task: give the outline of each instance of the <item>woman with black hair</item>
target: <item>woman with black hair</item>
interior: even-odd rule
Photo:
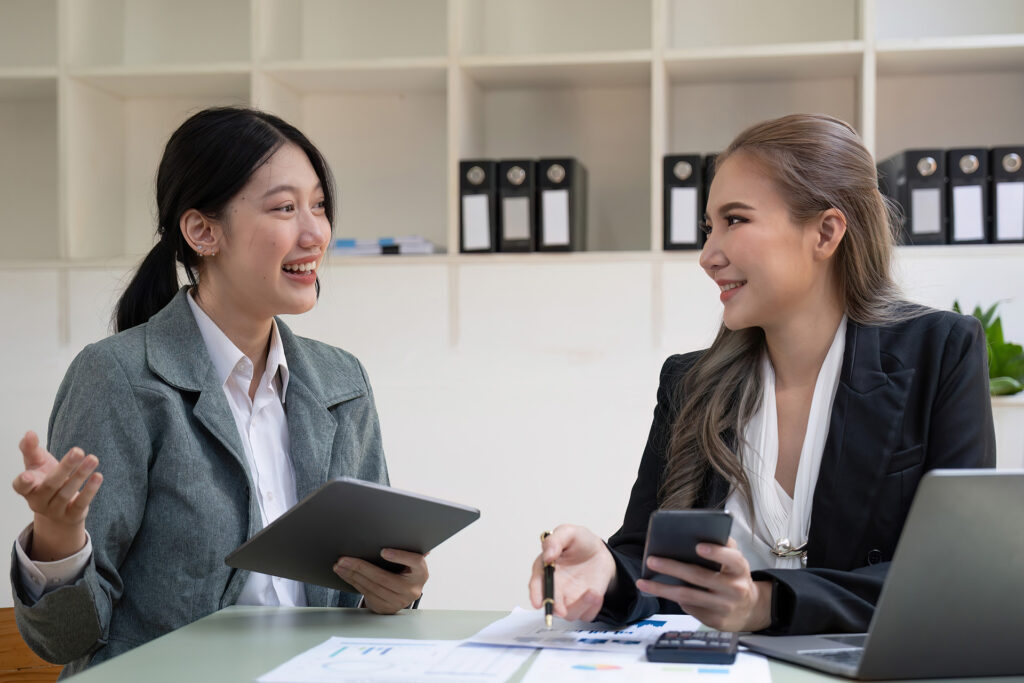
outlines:
[[[388,478],[372,391],[360,361],[342,350],[294,335],[275,315],[304,313],[314,306],[319,290],[318,271],[330,242],[335,207],[331,174],[321,154],[301,132],[275,116],[244,108],[214,108],[195,113],[169,138],[157,177],[158,238],[115,308],[117,334],[85,348],[68,369],[51,414],[47,449],[31,431],[19,443],[26,467],[13,484],[35,515],[15,544],[11,576],[18,627],[28,644],[46,660],[68,664],[63,675],[75,673],[231,604],[356,606],[361,596],[226,567],[224,556],[326,481],[342,475],[385,484]],[[395,574],[355,558],[339,558],[334,572],[360,591],[366,606],[377,613],[394,613],[418,600],[427,577],[426,559],[414,553],[384,549],[382,556],[407,568]],[[190,284],[178,289],[177,264],[182,264]]]

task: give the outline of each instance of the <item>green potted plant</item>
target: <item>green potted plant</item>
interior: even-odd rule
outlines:
[[[982,324],[987,342],[990,380],[990,394],[994,396],[1012,395],[1024,390],[1024,349],[1021,345],[1005,341],[1003,333],[1001,319],[996,313],[998,302],[984,311],[977,305],[972,313]],[[954,312],[961,313],[959,302],[955,301],[953,307]]]

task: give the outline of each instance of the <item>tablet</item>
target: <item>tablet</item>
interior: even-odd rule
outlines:
[[[390,571],[400,571],[403,567],[380,557],[381,548],[392,548],[425,554],[481,516],[478,509],[347,477],[341,477],[328,482],[301,501],[228,555],[224,560],[228,566],[356,593],[360,592],[336,575],[332,568],[340,556],[358,557]]]

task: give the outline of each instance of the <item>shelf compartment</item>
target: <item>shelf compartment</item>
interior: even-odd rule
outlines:
[[[622,53],[605,53],[514,56],[483,56],[462,58],[459,63],[470,77],[483,87],[568,87],[646,85],[650,83],[651,67],[651,51],[634,51]]]
[[[462,0],[460,22],[460,53],[466,55],[521,55],[631,51],[651,49],[651,2],[631,0],[518,0],[512,3],[505,0]]]
[[[889,40],[1015,34],[1024,33],[1024,5],[1018,0],[973,0],[967,3],[960,0],[881,0],[876,3],[876,38],[880,42]]]
[[[1021,86],[1024,70],[1023,65],[1019,71],[960,74],[879,77],[877,91],[877,157],[881,159],[907,148],[923,147],[990,146],[1006,144],[1020,144],[1024,139],[1024,130],[1021,125],[1020,112],[1024,110],[1024,90]]]
[[[666,70],[673,83],[690,82],[776,80],[808,79],[859,75],[862,69],[864,50],[863,41],[836,41],[838,42],[732,47],[678,49],[665,52]]]
[[[283,62],[265,64],[263,71],[274,79],[294,90],[302,93],[363,92],[392,92],[396,91],[417,92],[443,92],[447,85],[447,73],[448,63],[446,58],[425,58],[363,61]]]
[[[68,257],[75,259],[111,257],[117,255],[138,256],[149,250],[156,232],[155,179],[163,149],[171,133],[190,115],[208,106],[247,105],[250,100],[248,78],[234,77],[215,92],[210,83],[191,74],[191,81],[181,81],[178,76],[150,76],[150,87],[162,96],[148,96],[149,89],[128,88],[129,96],[103,79],[74,78],[69,81],[65,124],[68,129],[67,155],[68,201]]]
[[[262,7],[259,37],[259,57],[266,61],[325,61],[438,57],[447,57],[447,15],[446,0],[267,0]]]
[[[109,94],[122,98],[143,97],[169,97],[194,96],[215,98],[224,95],[235,101],[244,100],[249,87],[250,71],[247,66],[235,64],[210,67],[182,67],[176,66],[156,67],[111,67],[74,70],[70,74],[75,81],[88,84]]]
[[[667,11],[668,16],[666,44],[669,49],[681,49],[739,47],[762,44],[811,43],[855,40],[860,38],[858,0],[776,0],[770,3],[752,2],[748,0],[668,0]]]
[[[69,63],[75,66],[152,66],[202,63],[209,64],[247,62],[251,61],[250,40],[250,0],[219,0],[213,3],[206,0],[76,0],[67,3],[69,44]]]
[[[56,79],[0,79],[0,156],[0,203],[6,208],[1,222],[4,244],[2,260],[51,259],[60,257],[59,230],[57,84]]]
[[[0,101],[9,100],[42,99],[55,97],[57,82],[57,76],[56,69],[42,68],[31,68],[27,69],[0,69]]]
[[[1020,71],[1024,65],[1024,34],[997,36],[965,36],[953,38],[941,38],[881,41],[877,46],[877,67],[879,75],[911,75],[997,71]]]
[[[33,67],[44,66],[57,67],[57,0],[1,0],[0,5],[0,70],[12,67]]]
[[[651,188],[650,184],[651,114],[651,92],[649,81],[636,85],[554,87],[532,86],[495,87],[487,82],[480,84],[468,70],[461,77],[465,105],[460,126],[459,158],[531,158],[569,156],[578,158],[588,171],[587,249],[596,251],[650,250]]]
[[[738,133],[755,123],[793,113],[828,113],[857,127],[857,98],[858,78],[828,78],[772,81],[696,83],[671,84],[668,95],[668,124],[667,151],[674,154],[695,153],[717,153],[726,147]]]
[[[447,240],[447,89],[352,91],[341,89],[334,91],[317,89],[309,91],[291,87],[303,79],[293,79],[287,84],[268,74],[261,74],[256,104],[284,117],[309,136],[326,157],[335,176],[338,198],[334,233],[337,238],[372,239],[419,234],[444,250]]]

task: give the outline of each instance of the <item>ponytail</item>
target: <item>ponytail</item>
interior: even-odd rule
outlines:
[[[178,283],[176,248],[172,241],[174,235],[163,234],[141,263],[115,307],[115,332],[120,332],[146,322],[173,299],[178,290]]]

